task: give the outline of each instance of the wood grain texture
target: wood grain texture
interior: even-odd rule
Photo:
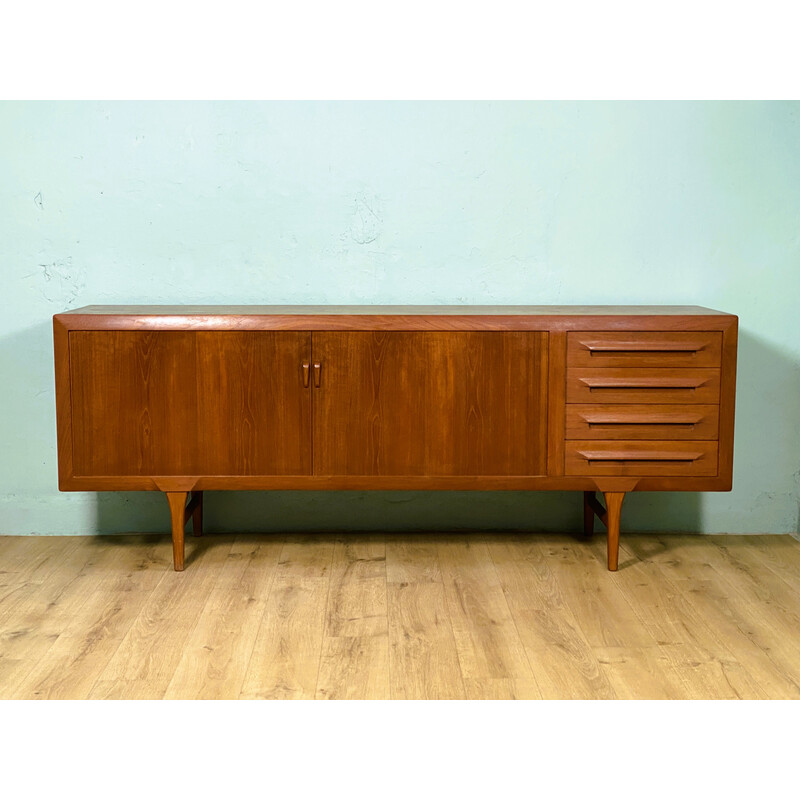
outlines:
[[[72,406],[71,370],[68,327],[57,317],[53,318],[56,415],[59,489],[66,488],[68,479],[74,474],[73,455]]]
[[[240,696],[245,699],[312,699],[316,696],[326,618],[326,609],[335,541],[328,537],[290,537],[283,546],[246,673]]]
[[[720,430],[719,439],[720,443],[719,476],[724,483],[726,491],[732,487],[734,441],[734,425],[738,336],[738,318],[734,318],[730,325],[726,326],[723,332],[721,378],[720,390],[721,394],[720,411]]]
[[[636,440],[588,441],[569,440],[565,446],[565,471],[567,475],[614,476],[715,476],[717,471],[718,442],[657,440],[645,441]]]
[[[327,600],[324,630],[316,694],[317,699],[354,699],[365,695],[378,699],[389,699],[388,661],[389,657],[386,567],[386,543],[383,535],[353,534],[345,538],[337,538],[334,548]]]
[[[552,570],[552,560],[556,557],[565,537],[539,536],[527,540],[519,536],[496,535],[486,538],[488,550],[517,631],[522,640],[531,670],[530,676],[520,669],[520,677],[534,676],[543,699],[613,699],[616,695],[601,668],[571,607],[570,599],[563,591]]]
[[[792,636],[788,638],[763,618],[769,611],[768,603],[743,603],[738,589],[744,576],[730,574],[728,568],[719,562],[718,543],[736,541],[740,552],[754,547],[751,542],[762,537],[668,536],[626,537],[622,548],[631,556],[629,569],[619,573],[632,581],[647,574],[651,578],[629,590],[638,598],[636,608],[656,633],[672,644],[671,655],[692,698],[800,698],[797,646]],[[768,536],[771,544],[786,541],[789,537]],[[779,587],[777,597],[784,597]],[[787,595],[786,602],[793,606]]]
[[[76,472],[80,475],[118,475],[310,474],[311,464],[311,398],[301,379],[301,360],[310,355],[311,334],[287,332],[202,332],[72,331],[70,351]]]
[[[311,474],[311,391],[303,385],[302,363],[311,357],[311,334],[291,332],[197,332],[197,353],[196,376],[198,391],[198,417],[200,427],[196,434],[200,456],[197,474],[278,475]]]
[[[188,332],[74,331],[70,333],[70,349],[74,467],[77,475],[145,475],[198,474],[200,463],[196,442],[198,428],[197,397],[195,378],[196,336]]]
[[[322,363],[323,379],[314,399],[314,472],[318,475],[434,476],[473,475],[542,475],[546,473],[546,388],[547,366],[546,336],[533,333],[399,333],[333,332],[313,334],[314,359]]]
[[[54,316],[60,323],[71,330],[120,329],[147,330],[393,330],[524,330],[553,331],[584,330],[701,331],[726,328],[736,319],[733,315],[696,306],[341,306],[89,306]]]
[[[37,660],[26,677],[17,683],[11,697],[15,699],[86,699],[101,673],[122,642],[144,603],[164,576],[167,563],[156,544],[165,540],[159,536],[122,537],[132,539],[135,557],[129,552],[130,543],[106,537],[95,551],[91,568],[87,573],[85,601],[77,611],[64,620],[57,634],[53,632],[54,641],[46,656]],[[78,550],[86,552],[85,544],[78,539]]]
[[[444,585],[447,608],[452,625],[461,671],[465,679],[535,679],[517,626],[510,611],[504,591],[485,542],[473,538],[454,535],[439,541],[438,556]]]
[[[547,387],[548,431],[548,446],[547,476],[560,476],[564,474],[564,453],[566,398],[566,357],[567,335],[562,331],[548,332],[548,364],[549,370]]]
[[[467,699],[467,691],[461,672],[452,625],[447,607],[444,585],[438,559],[438,537],[430,535],[404,535],[387,536],[386,554],[388,631],[389,635],[389,684],[391,699],[433,700],[438,699]],[[492,687],[492,693],[506,695],[513,687]]]
[[[330,535],[250,536],[207,536],[197,541],[196,569],[179,575],[164,569],[171,561],[170,537],[159,535],[104,537],[0,537],[0,699],[164,698],[461,698],[800,699],[800,647],[796,634],[800,619],[800,543],[787,536],[626,535],[621,542],[622,570],[606,573],[604,542],[554,534],[432,535]]]
[[[627,368],[611,367],[599,368],[580,368],[567,369],[567,403],[654,403],[658,404],[689,403],[717,404],[720,397],[720,369],[703,369]]]
[[[713,331],[694,332],[674,331],[648,331],[626,332],[589,331],[568,333],[568,367],[652,367],[669,369],[682,368],[718,368],[720,362],[722,333]]]
[[[682,440],[687,439],[716,440],[718,436],[719,407],[715,405],[675,404],[662,405],[656,404],[568,404],[566,408],[566,439],[606,439]]]
[[[229,476],[171,476],[179,487],[182,481],[186,491],[238,490],[245,491],[274,490],[408,490],[414,491],[445,490],[578,491],[599,490],[598,479],[583,475],[551,476],[385,476],[363,475],[339,476]],[[639,491],[721,491],[731,487],[725,478],[696,476],[686,477],[653,477],[643,476],[635,479],[618,478],[627,484],[632,482]],[[68,483],[70,491],[162,491],[162,479],[145,476],[122,476],[71,478]],[[634,490],[626,484],[625,491]]]
[[[208,597],[233,543],[231,539],[221,540],[205,537],[195,542],[192,562],[193,568],[181,574],[171,573],[173,579],[160,581],[142,604],[137,607],[139,611],[87,696],[90,699],[128,699],[163,698],[182,656],[188,638],[198,621],[205,604],[197,598]]]
[[[239,696],[262,621],[283,544],[281,539],[240,535],[233,543],[195,627],[182,649],[182,656],[165,691],[164,699],[227,699]]]

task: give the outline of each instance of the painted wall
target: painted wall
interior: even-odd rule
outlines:
[[[87,533],[169,529],[166,501],[156,493],[61,494],[57,492],[51,320],[52,313],[93,303],[700,304],[741,316],[734,492],[719,494],[640,494],[625,503],[627,529],[768,532],[797,532],[800,471],[800,103],[544,103],[41,103],[0,103],[0,534]],[[211,530],[458,528],[565,530],[580,527],[579,496],[575,493],[317,493],[210,494],[206,516]]]

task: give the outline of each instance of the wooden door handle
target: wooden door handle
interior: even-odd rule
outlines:
[[[313,366],[314,368],[314,385],[317,389],[320,387],[321,375],[321,362],[315,362]]]
[[[309,385],[309,372],[310,366],[308,362],[302,362],[303,378],[303,385],[306,389]]]

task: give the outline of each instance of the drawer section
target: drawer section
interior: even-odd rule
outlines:
[[[718,442],[698,441],[644,441],[622,440],[610,442],[586,440],[582,441],[566,441],[565,446],[565,474],[571,476],[625,476],[638,477],[661,476],[713,476],[717,475],[718,451]]]
[[[601,331],[597,332],[569,332],[567,342],[567,367],[590,367],[718,368],[720,368],[722,332],[687,332],[683,331],[645,332],[638,331],[624,332]]]
[[[566,439],[593,439],[690,440],[715,440],[718,436],[718,425],[719,409],[718,405],[678,404],[575,404],[566,406]]]
[[[720,375],[719,369],[677,369],[667,370],[659,368],[606,368],[602,369],[575,368],[567,370],[567,403],[636,403],[649,404],[690,403],[715,404],[719,403]]]

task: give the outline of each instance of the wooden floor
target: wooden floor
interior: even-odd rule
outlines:
[[[165,536],[63,537],[0,537],[0,699],[172,698],[531,699],[604,698],[673,699],[800,698],[800,543],[788,536],[623,535],[619,573],[606,572],[603,536],[587,542],[564,534],[291,535],[219,535],[187,540],[187,571],[172,572],[170,540]]]

